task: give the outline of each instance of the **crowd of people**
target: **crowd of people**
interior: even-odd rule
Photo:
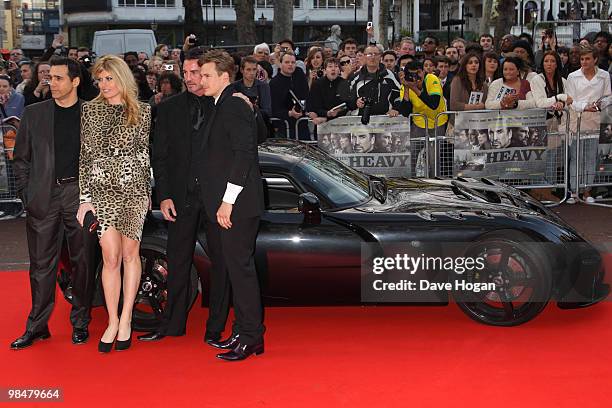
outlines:
[[[422,137],[451,124],[444,111],[545,108],[550,111],[547,126],[553,130],[559,127],[567,107],[583,114],[582,127],[599,126],[600,99],[610,95],[611,34],[602,32],[567,49],[558,45],[553,31],[546,30],[536,45],[528,35],[503,37],[497,51],[493,37],[484,33],[476,44],[457,39],[444,47],[432,36],[418,44],[406,37],[388,50],[371,40],[363,46],[348,37],[336,50],[324,43],[310,46],[303,61],[291,39],[281,40],[272,50],[266,43],[256,45],[251,53],[233,53],[193,46],[190,35],[180,49],[159,44],[151,56],[139,50],[96,58],[86,47],[65,47],[60,35],[37,61],[24,60],[22,50],[12,49],[9,59],[0,65],[0,104],[4,118],[22,118],[14,154],[16,189],[26,208],[33,306],[23,335],[10,345],[19,350],[50,336],[47,324],[51,315],[61,233],[66,235],[71,257],[75,296],[71,318],[74,344],[87,342],[94,277],[87,260],[89,241],[86,230],[97,231],[103,258],[102,281],[108,314],[108,326],[99,342],[98,351],[125,350],[131,346],[131,313],[142,269],[138,252],[145,216],[150,205],[150,169],[154,172],[157,198],[162,215],[168,222],[168,300],[159,330],[138,337],[145,342],[186,334],[190,269],[199,226],[204,223],[211,261],[210,311],[204,341],[224,351],[218,358],[234,361],[263,353],[263,315],[253,253],[260,217],[263,212],[263,194],[257,159],[257,142],[272,134],[313,140],[307,121],[296,122],[306,117],[316,125],[347,115],[359,115],[364,125],[372,114],[409,117],[410,137]],[[463,145],[479,149],[518,147],[512,141],[534,146],[543,144],[540,134],[519,128],[516,137],[505,131],[463,131]],[[344,152],[405,151],[409,142],[390,133],[377,138],[367,133],[355,135],[358,143],[350,143],[346,136],[322,138],[321,147],[336,145]],[[230,337],[222,341],[231,295],[237,318]],[[275,128],[274,120],[290,125]],[[587,158],[593,146],[585,145]],[[124,304],[119,314],[121,290]],[[449,142],[440,149],[451,149]]]

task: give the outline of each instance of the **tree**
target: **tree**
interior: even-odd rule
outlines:
[[[202,42],[204,38],[204,25],[203,18],[202,5],[201,0],[183,0],[184,12],[185,12],[184,27],[184,35],[195,34]]]
[[[483,14],[482,18],[480,22],[480,34],[488,34],[490,31],[491,18],[492,0],[483,0]]]
[[[388,31],[387,27],[389,26],[388,22],[389,18],[389,0],[380,0],[380,6],[378,20],[378,25],[379,29],[377,42],[381,44],[386,48],[388,48]]]
[[[255,44],[257,41],[256,34],[254,0],[234,0],[234,7],[236,14],[236,26],[240,28],[237,30],[238,44],[243,44],[248,45]]]
[[[286,38],[292,39],[293,29],[293,0],[274,0],[274,8],[273,41],[276,42],[280,41]]]
[[[496,44],[496,48],[497,47],[502,37],[510,32],[510,28],[514,25],[515,7],[515,0],[498,0],[496,9],[497,15],[495,22],[494,35]]]

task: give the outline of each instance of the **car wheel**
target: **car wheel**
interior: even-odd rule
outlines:
[[[142,275],[134,306],[132,321],[132,326],[135,331],[153,331],[158,329],[167,303],[167,285],[168,271],[166,251],[166,239],[158,236],[143,236],[140,249],[140,253],[142,265]],[[198,272],[192,264],[191,268],[189,292],[190,305],[193,305],[198,293]]]
[[[550,264],[543,248],[526,235],[511,231],[507,233],[487,234],[468,248],[465,256],[475,258],[481,257],[485,260],[483,269],[469,271],[462,275],[455,275],[454,279],[473,284],[495,283],[495,290],[486,289],[479,292],[472,290],[458,290],[455,283],[453,295],[460,309],[472,319],[484,324],[499,326],[514,326],[522,324],[536,317],[545,307],[551,297],[552,283]]]

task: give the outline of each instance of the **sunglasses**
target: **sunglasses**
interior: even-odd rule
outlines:
[[[343,60],[345,61],[340,61],[340,66],[344,66],[349,64],[352,62],[349,60]]]

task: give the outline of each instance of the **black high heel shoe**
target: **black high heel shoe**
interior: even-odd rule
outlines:
[[[124,351],[130,348],[131,346],[132,334],[132,330],[130,327],[130,335],[128,339],[126,340],[116,340],[115,345],[115,350],[118,351]]]
[[[115,341],[118,334],[118,331],[112,342],[108,343],[104,342],[101,340],[99,342],[98,347],[98,351],[101,353],[108,353],[112,350],[113,344]]]

